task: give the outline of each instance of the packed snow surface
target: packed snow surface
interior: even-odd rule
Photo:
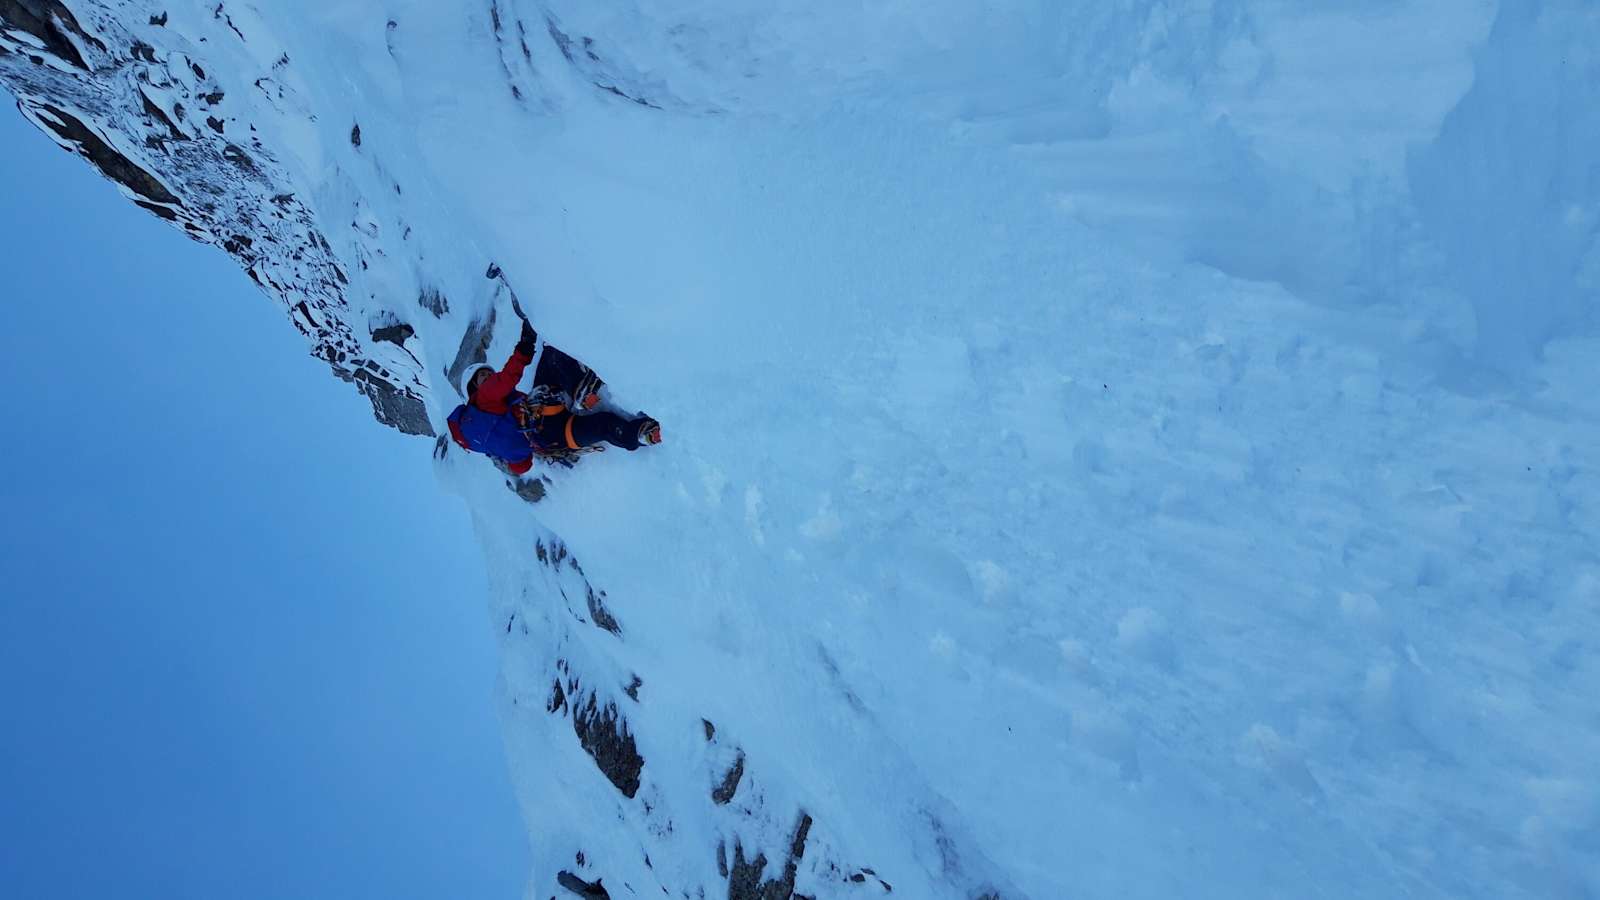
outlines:
[[[446,375],[468,322],[498,312],[489,358],[498,364],[516,338],[507,298],[482,273],[495,260],[544,336],[597,368],[617,404],[661,419],[667,443],[546,472],[548,494],[530,506],[484,458],[446,452],[438,473],[472,508],[491,574],[490,622],[503,635],[506,744],[535,850],[529,896],[553,896],[559,869],[603,880],[613,897],[727,891],[718,857],[764,850],[775,878],[802,810],[815,821],[794,889],[817,897],[1031,897],[1588,897],[1600,895],[1600,483],[1593,458],[1600,445],[1600,169],[1600,9],[1581,1],[1238,2],[743,3],[721,0],[208,3],[171,9],[167,28],[234,73],[241,93],[264,71],[277,79],[248,101],[281,114],[268,144],[328,220],[374,246],[351,292],[416,326],[437,425],[459,399]],[[618,703],[645,764],[636,795],[618,791],[550,711],[553,666],[571,666]],[[417,272],[427,270],[454,306],[441,318],[419,312]],[[599,588],[621,634],[573,622]],[[709,796],[737,757],[745,774],[728,803]],[[581,562],[581,574],[539,558],[556,545]]]

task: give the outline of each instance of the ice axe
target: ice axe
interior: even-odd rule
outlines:
[[[499,280],[510,295],[513,312],[525,323],[529,323],[529,318],[521,307],[518,299],[514,291],[504,277],[502,269],[495,263],[491,262],[486,272],[486,277],[492,280]]]

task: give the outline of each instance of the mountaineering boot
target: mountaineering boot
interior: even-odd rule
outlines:
[[[637,425],[637,445],[654,445],[662,443],[660,424],[652,418],[645,416],[634,420],[631,424]]]
[[[593,410],[601,402],[600,391],[605,384],[592,370],[585,368],[582,373],[572,391],[572,397],[575,408],[586,410]]]

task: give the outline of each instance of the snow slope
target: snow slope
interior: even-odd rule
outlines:
[[[502,637],[507,753],[535,846],[529,897],[557,896],[563,870],[620,896],[704,896],[923,897],[1583,897],[1600,893],[1600,724],[1594,715],[1600,597],[1596,292],[1600,271],[1600,189],[1588,151],[1598,138],[1600,17],[1584,2],[1227,3],[767,4],[497,0],[469,7],[395,0],[386,4],[68,4],[89,34],[126,30],[163,54],[186,54],[225,91],[223,133],[252,132],[341,262],[351,331],[407,324],[403,346],[435,424],[459,400],[454,379],[482,341],[496,363],[514,341],[513,291],[547,338],[596,366],[618,404],[660,417],[668,443],[642,454],[608,453],[512,490],[489,463],[440,446],[437,472],[471,507],[490,571],[489,621]]]

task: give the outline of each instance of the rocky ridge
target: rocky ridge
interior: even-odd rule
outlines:
[[[265,292],[283,304],[291,324],[308,339],[313,355],[370,400],[377,420],[408,434],[433,435],[424,400],[428,389],[420,363],[400,346],[393,353],[365,326],[351,301],[350,267],[329,242],[327,225],[298,193],[291,178],[264,138],[268,123],[257,124],[252,106],[232,99],[241,87],[223,83],[222,70],[190,48],[176,49],[161,44],[169,17],[163,13],[131,27],[127,4],[67,6],[57,0],[5,0],[0,3],[0,82],[15,95],[21,112],[62,147],[84,158],[139,206],[182,229],[189,237],[227,251]],[[273,66],[249,88],[266,95],[285,91],[272,80]]]

